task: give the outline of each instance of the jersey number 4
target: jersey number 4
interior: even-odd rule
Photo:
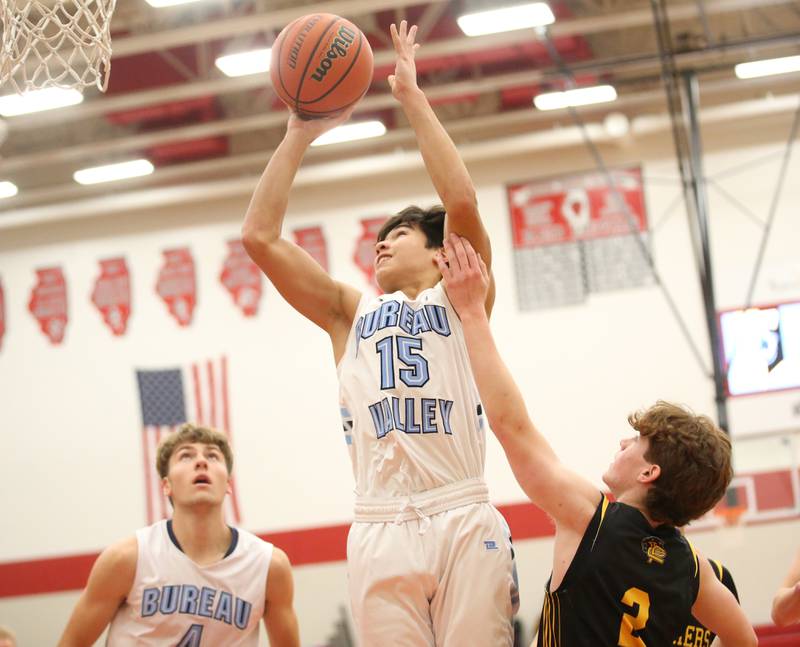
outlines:
[[[176,647],[200,647],[203,629],[203,626],[199,624],[193,624],[176,645]]]
[[[649,618],[650,604],[650,599],[648,593],[635,587],[627,589],[622,598],[622,602],[633,610],[636,606],[638,609],[635,615],[624,613],[621,621],[618,646],[623,647],[646,647],[645,642],[637,636],[632,635],[634,631],[643,630]]]

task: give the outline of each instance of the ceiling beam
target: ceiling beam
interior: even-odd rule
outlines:
[[[409,6],[439,4],[449,0],[339,0],[334,2],[323,2],[274,11],[212,21],[144,35],[118,38],[112,42],[113,57],[120,57],[206,41],[282,28],[296,18],[315,12],[323,12],[346,16],[356,16],[388,9],[401,9]],[[559,21],[551,26],[553,36],[574,36],[652,24],[653,16],[649,8],[628,10],[583,18]],[[706,15],[731,12],[755,7],[762,8],[770,5],[791,4],[794,0],[706,0],[704,6]],[[671,20],[693,20],[698,18],[698,8],[694,0],[679,4],[671,3],[669,14]],[[509,38],[513,32],[497,35],[501,40]],[[471,43],[478,39],[466,39]]]
[[[130,151],[139,151],[160,145],[219,135],[232,135],[237,133],[275,128],[284,124],[288,116],[286,110],[280,110],[163,130],[51,149],[4,158],[2,166],[5,173],[92,158],[98,163],[105,161],[97,158],[117,155]],[[556,69],[530,69],[524,71],[456,82],[426,88],[426,96],[432,101],[454,97],[491,92],[510,87],[532,86],[556,75]],[[574,67],[576,71],[584,72],[589,70],[599,73],[606,71],[658,72],[661,62],[657,55],[621,58],[585,62]],[[398,105],[390,93],[368,95],[358,106],[358,113],[382,110]],[[681,65],[697,65],[731,48],[731,44],[725,46],[681,54],[675,57]],[[760,85],[776,86],[776,78],[736,80],[732,87],[756,87]],[[742,47],[754,48],[753,43],[741,43]],[[788,76],[782,83],[793,82]],[[798,34],[791,37],[797,40]],[[707,89],[705,82],[702,90]]]
[[[232,78],[220,78],[174,85],[116,96],[99,96],[76,106],[11,118],[7,124],[12,131],[41,127],[48,124],[63,124],[75,120],[93,118],[105,114],[134,109],[143,106],[266,87],[270,85],[269,74]],[[530,29],[471,38],[461,37],[428,42],[421,47],[417,55],[419,61],[472,53],[487,49],[515,46],[530,42],[535,37]],[[633,27],[649,26],[652,22],[652,14],[648,9],[624,12],[560,21],[551,26],[550,32],[553,37],[575,36]],[[740,10],[748,7],[775,4],[784,4],[790,0],[706,0],[705,9],[708,14]],[[669,12],[673,20],[696,18],[698,8],[692,3],[673,6]],[[375,67],[391,66],[394,62],[394,51],[389,49],[375,51]],[[219,39],[225,35],[222,22],[212,24]],[[119,50],[128,39],[118,39],[113,44],[115,52]],[[383,1],[374,0],[375,11]],[[153,45],[138,51],[153,51]],[[372,4],[373,0],[362,1],[357,4]],[[257,17],[249,16],[247,20],[257,22]],[[333,6],[339,3],[326,3]],[[240,21],[244,18],[230,19]]]
[[[457,140],[479,133],[490,136],[480,145],[491,148],[498,137],[507,136],[509,129],[538,128],[515,136],[525,138],[553,131],[552,124],[568,117],[566,110],[545,112],[528,109],[519,109],[509,112],[462,119],[447,123],[448,132]],[[265,166],[273,150],[262,150],[231,157],[206,160],[161,168],[151,175],[128,180],[114,186],[115,193],[121,185],[127,189],[153,187],[166,183],[203,177],[205,184],[210,176],[250,169],[259,169]],[[663,115],[663,90],[657,89],[624,96],[614,103],[586,106],[580,109],[582,115],[589,118],[599,118],[611,112],[628,110],[640,112],[650,110],[655,112],[634,117],[632,123],[639,123],[637,133],[646,134],[666,129],[670,121]],[[17,196],[3,200],[0,204],[0,230],[6,214],[38,204],[63,200],[74,200],[109,192],[112,185],[105,184],[85,186],[66,184],[58,186],[27,191],[23,188]],[[705,107],[702,114],[704,122],[756,116],[759,112],[753,107],[757,105],[764,115],[791,111],[797,108],[796,87],[790,92],[765,99]],[[336,145],[337,157],[342,155],[353,163],[369,153],[379,149],[414,146],[414,133],[409,127],[392,131],[380,138]],[[738,80],[725,79],[706,84],[703,89],[704,97],[709,98],[729,92],[732,87],[738,87]],[[324,160],[331,154],[328,148],[318,148],[308,151],[307,161],[314,165],[314,160]],[[479,145],[475,141],[459,145],[459,150]]]
[[[296,18],[315,12],[323,12],[352,17],[389,9],[401,9],[409,6],[425,4],[430,5],[445,2],[449,0],[337,0],[279,10],[224,19],[148,34],[118,38],[112,44],[114,58],[167,48],[282,28]],[[647,8],[557,22],[551,28],[554,36],[586,34],[648,24],[652,23],[652,12]],[[706,0],[704,8],[707,15],[736,11],[749,8],[791,3],[793,0]],[[669,14],[671,20],[698,19],[698,9],[694,0],[682,4],[671,3]],[[500,34],[501,41],[510,34]]]
[[[30,198],[25,202],[17,200],[13,208],[0,212],[0,231],[43,223],[90,217],[108,217],[118,213],[150,208],[164,208],[170,205],[206,202],[250,195],[257,181],[258,174],[165,187],[147,186],[159,174],[162,179],[172,171],[171,179],[178,179],[179,173],[166,169],[146,178],[125,182],[125,190],[118,184],[112,192],[109,187],[89,193],[90,188],[66,185],[36,192],[40,199],[45,196],[51,204],[31,206],[35,201]],[[422,168],[422,161],[417,151],[412,150],[307,165],[300,169],[294,184],[295,188],[344,179],[353,179]],[[543,130],[459,146],[466,163],[518,154],[582,145],[583,138],[579,128],[568,127]],[[793,113],[797,108],[797,97],[793,94],[705,108],[700,113],[700,123],[708,124]],[[646,136],[667,131],[670,127],[669,117],[660,112],[635,118],[631,123],[632,136]],[[231,166],[236,162],[243,167],[265,164],[272,151],[265,151],[222,161]],[[587,127],[594,142],[614,141],[600,123],[588,123]],[[458,130],[470,131],[475,128],[475,119],[459,121]],[[490,121],[503,122],[508,120],[508,115],[493,115],[479,120],[485,125]],[[216,160],[196,163],[205,173]],[[524,111],[519,118],[530,119],[539,112]],[[414,132],[407,128],[402,134],[411,141]],[[602,117],[601,105],[590,112]]]
[[[306,5],[300,5],[290,8],[215,20],[209,22],[158,32],[116,39],[112,44],[113,58],[118,58],[155,50],[183,46],[205,41],[219,40],[225,38],[281,29],[295,19],[309,14],[321,12],[348,17],[354,17],[383,10],[402,8],[414,5],[443,3],[449,0],[339,0]]]

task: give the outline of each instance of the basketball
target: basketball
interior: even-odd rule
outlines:
[[[367,92],[373,76],[373,57],[371,47],[361,31],[351,22],[333,14],[315,13],[298,18],[283,29],[273,45],[270,72],[274,89],[282,101],[293,111],[303,118],[318,118],[333,115],[347,108],[356,102]]]

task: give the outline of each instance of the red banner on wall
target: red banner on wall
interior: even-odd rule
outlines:
[[[31,313],[37,320],[42,331],[54,345],[60,345],[63,341],[68,320],[66,283],[61,267],[56,267],[36,269],[37,282],[32,291],[28,306]]]
[[[99,261],[101,272],[97,279],[91,296],[91,300],[101,313],[104,321],[115,336],[120,336],[125,333],[131,310],[131,302],[130,279],[129,271],[124,257],[118,257]]]
[[[224,261],[223,268],[220,275],[220,281],[231,295],[235,303],[247,317],[254,316],[257,312],[262,293],[262,272],[247,254],[241,240],[237,239],[227,240],[228,254]]]
[[[593,172],[544,181],[538,181],[508,186],[508,198],[511,215],[514,247],[518,249],[558,244],[580,240],[590,240],[647,231],[647,223],[641,173],[639,168],[610,171],[616,191],[610,188],[604,174]],[[619,203],[620,196],[627,208]]]
[[[178,248],[162,251],[166,261],[160,270],[156,286],[156,291],[166,304],[170,313],[182,327],[188,326],[191,322],[196,302],[196,283],[194,262],[189,248]]]
[[[5,331],[5,312],[4,293],[3,288],[2,281],[0,281],[0,349],[2,349],[2,343]]]
[[[362,229],[361,235],[356,241],[355,247],[353,255],[353,260],[357,267],[362,271],[370,285],[371,285],[380,293],[381,291],[375,280],[375,270],[374,266],[375,252],[375,247],[378,233],[386,221],[388,217],[364,218],[360,222]]]
[[[306,251],[327,271],[329,271],[327,244],[321,227],[312,227],[296,229],[293,232],[296,244]]]

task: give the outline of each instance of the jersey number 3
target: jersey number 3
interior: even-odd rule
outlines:
[[[623,647],[646,647],[645,642],[637,636],[633,636],[633,632],[644,628],[649,618],[650,605],[650,601],[648,593],[635,587],[627,589],[622,598],[622,602],[633,609],[634,606],[639,607],[635,615],[624,613],[621,621],[618,646]]]

